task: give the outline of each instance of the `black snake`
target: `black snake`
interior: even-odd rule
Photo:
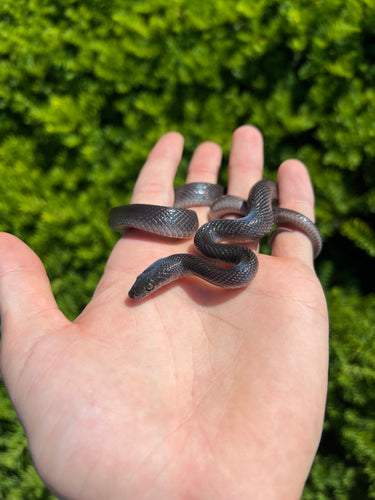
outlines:
[[[109,224],[113,231],[131,227],[174,238],[189,238],[195,234],[194,243],[198,250],[209,259],[185,253],[171,255],[156,261],[140,274],[129,292],[129,296],[134,299],[141,299],[167,283],[188,275],[194,275],[220,287],[229,288],[243,287],[254,277],[258,269],[258,260],[256,254],[247,247],[232,242],[241,243],[258,240],[269,233],[275,225],[281,230],[294,228],[306,234],[312,243],[314,258],[321,252],[322,242],[318,229],[310,219],[296,211],[272,206],[278,198],[277,184],[269,180],[261,180],[252,187],[246,202],[242,199],[234,196],[222,196],[223,188],[215,184],[203,183],[191,183],[177,189],[174,207],[135,204],[112,208],[109,217]],[[194,211],[185,209],[185,206],[210,205],[210,221],[198,228],[198,218]],[[220,219],[228,213],[242,215],[241,219]]]

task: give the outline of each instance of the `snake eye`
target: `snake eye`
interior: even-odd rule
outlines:
[[[155,286],[151,283],[148,283],[145,287],[145,288],[147,291],[151,291],[154,287]]]

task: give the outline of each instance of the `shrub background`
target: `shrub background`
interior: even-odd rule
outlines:
[[[221,143],[227,161],[233,129],[242,124],[251,123],[261,128],[265,138],[266,177],[275,177],[279,162],[289,157],[298,157],[308,165],[315,188],[317,220],[326,245],[316,267],[328,298],[331,325],[330,378],[326,420],[321,446],[304,493],[304,500],[375,498],[375,326],[374,264],[375,158],[375,7],[372,0],[205,0],[2,0],[0,7],[0,229],[17,235],[31,246],[45,263],[59,307],[73,319],[90,299],[116,237],[106,225],[109,207],[127,202],[135,179],[152,145],[166,130],[179,130],[186,138],[185,154],[176,182],[182,184],[192,150],[204,139]],[[30,461],[25,438],[4,389],[0,384],[0,498],[14,500],[54,498],[41,483]],[[225,168],[221,180],[227,181]]]

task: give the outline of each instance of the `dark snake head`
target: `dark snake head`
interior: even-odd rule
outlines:
[[[180,269],[180,264],[178,259],[174,259],[180,254],[175,254],[158,260],[152,264],[144,271],[139,275],[128,293],[129,297],[135,300],[142,299],[166,284],[177,279],[183,275]]]

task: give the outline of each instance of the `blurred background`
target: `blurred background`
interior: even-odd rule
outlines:
[[[303,495],[304,500],[354,500],[375,498],[375,258],[375,3],[371,0],[152,0],[1,0],[0,11],[0,229],[15,234],[32,247],[45,263],[59,307],[73,320],[89,301],[117,236],[106,226],[110,207],[127,203],[136,177],[152,145],[168,130],[177,130],[185,136],[185,154],[175,183],[183,183],[189,159],[198,143],[211,139],[223,147],[224,159],[221,181],[225,184],[232,131],[245,122],[259,127],[265,139],[265,177],[275,178],[279,163],[290,157],[297,157],[307,164],[315,187],[317,223],[324,239],[324,250],[315,264],[329,303],[331,329],[330,352],[330,378],[325,427],[320,448]],[[24,435],[4,388],[0,382],[0,500],[53,499],[40,480],[31,463]]]

